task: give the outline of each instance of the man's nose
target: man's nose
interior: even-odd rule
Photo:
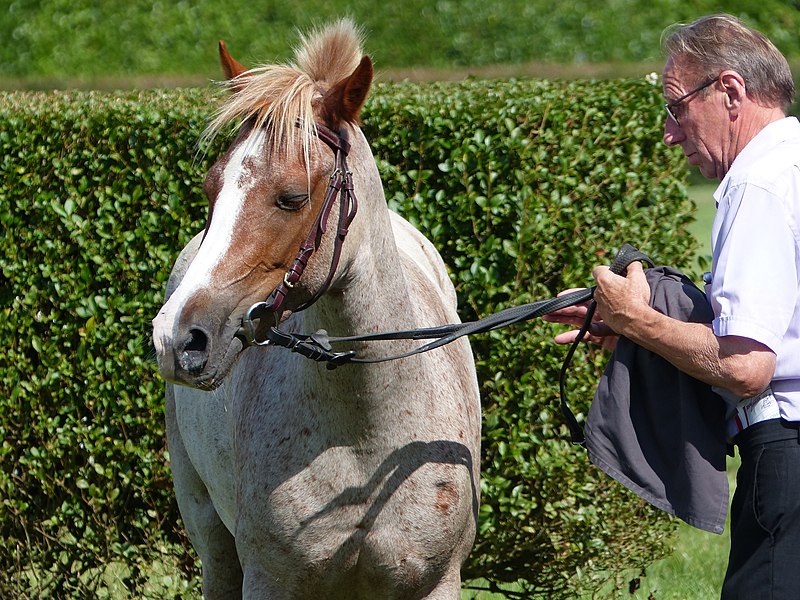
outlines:
[[[683,131],[674,119],[668,117],[665,119],[663,139],[664,143],[668,146],[673,146],[680,143],[685,138]]]

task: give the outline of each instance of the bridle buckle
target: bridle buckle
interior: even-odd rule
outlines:
[[[255,320],[259,320],[265,317],[268,313],[272,314],[276,328],[279,320],[278,314],[271,310],[271,304],[267,302],[259,302],[251,306],[245,314],[242,320],[242,325],[241,334],[248,345],[261,346],[263,347],[268,346],[272,343],[268,337],[262,340],[257,339]]]

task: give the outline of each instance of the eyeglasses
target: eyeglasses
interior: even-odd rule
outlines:
[[[718,76],[707,81],[698,87],[678,98],[664,105],[668,114],[675,122],[679,126],[681,125],[675,110],[683,101],[715,83],[719,77]]]

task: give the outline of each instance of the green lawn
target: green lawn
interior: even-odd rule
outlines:
[[[705,600],[718,597],[727,563],[727,556],[729,549],[729,533],[727,529],[722,535],[709,534],[681,522],[678,529],[675,552],[670,556],[656,563],[649,568],[640,588],[632,597],[638,600]],[[701,245],[699,256],[710,255],[710,233],[715,213],[715,206],[712,194],[718,185],[716,181],[704,181],[691,184],[689,193],[697,206],[696,220],[690,230]],[[731,494],[734,488],[735,474],[739,462],[738,458],[729,460],[728,472]]]
[[[729,548],[728,529],[720,536],[704,532],[682,523],[679,527],[675,552],[671,556],[656,563],[649,568],[640,588],[634,596],[638,600],[704,600],[718,597],[727,563],[727,556]],[[710,233],[715,213],[715,206],[712,194],[718,185],[715,181],[704,181],[690,185],[689,193],[697,206],[696,220],[690,230],[701,245],[699,255],[710,255]],[[739,463],[738,459],[729,459],[728,470],[729,482],[732,494],[735,482],[735,473]]]
[[[710,255],[710,234],[715,212],[715,205],[713,197],[713,193],[718,185],[717,181],[704,181],[700,183],[693,183],[689,188],[689,194],[697,206],[696,220],[689,229],[701,245],[701,255]]]
[[[720,590],[726,567],[729,548],[729,533],[727,525],[723,535],[712,534],[694,528],[681,522],[678,529],[675,552],[670,556],[654,564],[649,568],[640,588],[632,597],[638,600],[707,600],[719,597]],[[739,464],[739,458],[728,459],[728,476],[731,494],[735,486],[735,474]]]

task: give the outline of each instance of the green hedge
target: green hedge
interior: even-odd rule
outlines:
[[[158,377],[150,343],[150,320],[157,311],[172,260],[205,220],[202,176],[224,141],[199,153],[195,145],[217,99],[206,90],[112,95],[93,93],[13,93],[0,96],[0,496],[0,597],[182,597],[198,595],[198,570],[184,535],[172,493],[163,431],[163,386]],[[564,287],[589,284],[591,268],[629,241],[663,262],[685,267],[695,249],[687,228],[693,208],[685,193],[680,156],[660,143],[663,114],[658,83],[650,80],[595,82],[500,81],[426,85],[378,84],[363,113],[364,129],[378,159],[389,203],[430,236],[452,270],[463,320],[552,294]],[[565,351],[551,343],[555,327],[537,322],[472,338],[482,389],[484,417],[482,503],[477,543],[463,575],[496,583],[515,582],[525,596],[568,597],[622,581],[665,553],[673,525],[592,467],[581,449],[570,446],[557,409],[557,374]],[[603,357],[585,348],[569,376],[569,395],[579,413],[586,410]]]

